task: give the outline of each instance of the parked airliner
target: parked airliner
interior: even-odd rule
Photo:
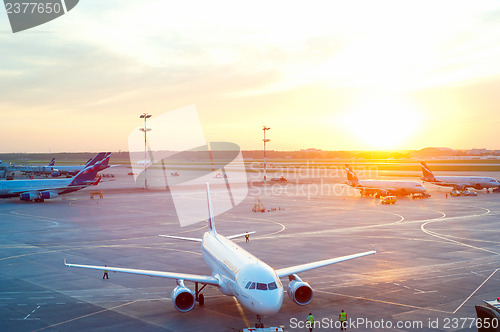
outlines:
[[[200,292],[207,285],[216,286],[223,294],[236,297],[241,304],[258,315],[271,315],[277,313],[282,305],[284,291],[280,278],[289,277],[288,291],[287,292],[293,301],[300,305],[306,305],[312,300],[313,290],[309,284],[301,280],[297,273],[369,255],[376,254],[375,250],[341,257],[328,259],[285,268],[274,269],[230,240],[248,233],[246,233],[225,237],[216,232],[210,200],[209,189],[207,183],[208,219],[208,230],[201,239],[162,235],[168,237],[191,241],[200,242],[202,257],[212,271],[212,275],[202,275],[113,267],[72,264],[65,262],[66,266],[128,273],[177,279],[177,285],[171,293],[171,299],[174,306],[178,311],[185,312],[190,311],[198,300],[200,305],[204,305],[204,297]],[[195,282],[195,292],[185,286],[184,281]],[[202,289],[197,288],[199,284],[203,285]]]
[[[434,176],[432,172],[425,162],[421,162],[421,166],[423,174],[422,180],[425,182],[429,182],[440,186],[451,187],[461,191],[467,188],[473,188],[478,190],[487,189],[488,192],[490,188],[495,188],[500,187],[500,183],[496,180],[490,177],[480,177],[458,176]]]
[[[24,201],[29,201],[33,200],[37,202],[42,202],[46,199],[56,198],[55,197],[82,189],[90,185],[96,185],[100,179],[95,179],[98,172],[108,167],[108,164],[110,155],[102,154],[97,154],[90,163],[93,164],[80,171],[74,178],[61,179],[19,180],[8,180],[0,181],[0,198],[5,198],[18,197]]]
[[[347,173],[347,184],[360,190],[361,195],[373,195],[377,197],[380,196],[393,195],[402,196],[426,193],[426,188],[421,183],[414,181],[386,180],[359,180],[355,173],[349,165],[344,165]]]
[[[96,158],[101,158],[97,160],[99,160],[104,158],[112,154],[109,152],[101,152],[95,157],[88,160],[86,164],[82,165],[55,165],[55,157],[48,166],[44,167],[44,172],[51,175],[53,177],[58,177],[64,175],[69,176],[69,175],[73,176],[85,168],[96,163]]]

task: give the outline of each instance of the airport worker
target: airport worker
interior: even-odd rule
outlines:
[[[347,324],[346,326],[347,317],[347,313],[342,309],[341,313],[339,314],[339,318],[341,326],[341,330],[347,330]]]
[[[305,320],[306,324],[306,327],[309,327],[309,331],[312,332],[314,324],[314,317],[311,312],[310,314],[309,312],[309,315],[306,321]]]
[[[103,280],[104,279],[109,279],[108,272],[108,270],[104,270]],[[106,267],[108,266],[106,265],[105,265]]]
[[[247,234],[245,236],[246,242],[249,242],[249,235],[247,231]]]

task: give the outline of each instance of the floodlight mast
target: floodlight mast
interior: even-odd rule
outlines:
[[[147,119],[151,117],[153,115],[146,113],[144,113],[139,116],[144,119],[144,128],[139,128],[141,129],[139,130],[144,132],[144,147],[145,145],[144,154],[144,165],[145,169],[144,171],[145,175],[145,179],[144,188],[148,190],[147,177],[147,166],[148,168],[147,159],[147,132],[152,130],[149,128],[147,128]]]
[[[264,150],[264,183],[266,183],[267,179],[266,175],[267,171],[266,158],[266,143],[270,141],[270,139],[266,139],[266,131],[271,129],[270,128],[270,127],[263,126],[264,140],[263,138]]]

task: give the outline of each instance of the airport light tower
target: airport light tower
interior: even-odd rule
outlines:
[[[263,138],[264,150],[264,183],[266,183],[266,174],[267,170],[266,161],[266,143],[270,141],[270,139],[266,139],[266,131],[270,130],[270,127],[263,126],[264,140]]]
[[[145,171],[144,169],[145,177],[145,189],[148,189],[147,180],[147,169],[148,165],[147,158],[147,132],[152,130],[149,128],[147,128],[147,119],[151,117],[153,115],[146,113],[144,113],[140,115],[141,120],[143,117],[144,121],[144,128],[139,128],[141,129],[139,130],[144,132],[144,142],[145,146],[144,153],[144,163]]]

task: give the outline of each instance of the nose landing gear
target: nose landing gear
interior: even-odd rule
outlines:
[[[261,316],[259,315],[257,315],[257,322],[255,323],[255,327],[258,328],[264,328],[264,323],[261,322]]]

